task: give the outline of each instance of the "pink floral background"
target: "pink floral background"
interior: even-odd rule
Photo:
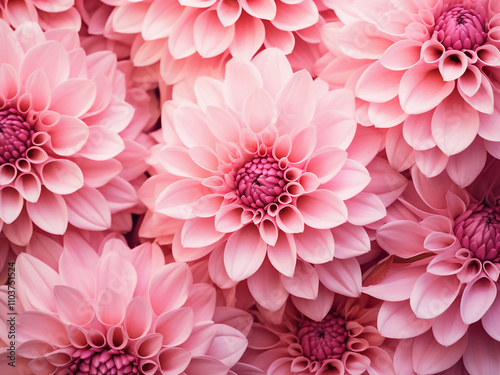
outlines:
[[[0,0],[0,375],[499,375],[500,363],[500,2],[491,0]]]

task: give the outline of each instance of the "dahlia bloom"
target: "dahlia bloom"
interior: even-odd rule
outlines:
[[[324,291],[316,301],[296,299],[286,307],[283,322],[274,324],[261,318],[261,323],[254,323],[254,327],[249,336],[249,348],[242,359],[265,370],[267,375],[328,375],[381,374],[388,375],[395,374],[392,361],[392,352],[384,342],[384,337],[376,330],[376,321],[379,304],[365,295],[357,299],[343,297]]]
[[[499,113],[498,77],[500,72],[499,2],[487,0],[438,0],[434,1],[406,0],[395,2],[388,0],[370,2],[359,0],[348,2],[333,0],[331,5],[343,23],[331,23],[323,29],[324,42],[337,58],[326,66],[320,76],[330,82],[343,82],[354,91],[358,101],[358,121],[379,127],[401,127],[399,141],[415,150],[415,162],[426,176],[433,177],[444,171],[459,185],[466,186],[477,176],[485,164],[487,151],[495,157],[500,158],[500,133],[496,124]]]
[[[407,181],[394,172],[384,160],[374,157],[379,150],[375,137],[353,141],[356,125],[353,119],[354,105],[352,95],[346,90],[328,91],[325,82],[313,80],[306,70],[293,73],[283,51],[268,48],[250,62],[235,58],[227,64],[224,83],[204,76],[196,81],[194,102],[184,98],[168,101],[163,106],[162,125],[163,143],[158,145],[151,160],[156,170],[139,191],[140,197],[150,210],[140,228],[139,235],[166,244],[172,243],[173,257],[179,261],[192,261],[210,254],[209,268],[211,277],[218,286],[226,288],[248,278],[249,288],[259,304],[274,311],[283,306],[289,293],[311,299],[316,298],[320,281],[336,292],[353,296],[359,296],[361,285],[361,272],[355,256],[369,251],[369,238],[363,226],[385,217],[385,206],[397,198]],[[347,147],[353,155],[358,155],[368,167],[356,160],[346,151]],[[373,169],[374,180],[370,181],[369,169]],[[369,156],[374,143],[374,154]]]
[[[134,115],[134,108],[124,100],[127,94],[123,73],[117,70],[116,58],[110,51],[86,55],[79,45],[77,34],[67,29],[51,30],[43,33],[35,23],[24,23],[13,32],[5,22],[0,21],[0,40],[2,47],[0,54],[0,221],[3,225],[1,231],[9,241],[18,246],[27,246],[35,228],[56,235],[65,234],[68,224],[84,230],[104,230],[110,228],[117,214],[138,204],[136,191],[129,181],[145,171],[145,162],[129,163],[129,169],[124,170],[119,159],[133,161],[133,153],[145,156],[146,150],[132,140],[124,141],[120,133],[126,129]],[[122,153],[126,148],[131,152]]]
[[[227,59],[228,54],[249,59],[262,47],[278,47],[288,54],[294,49],[296,39],[300,38],[310,43],[320,43],[320,27],[325,23],[318,10],[325,8],[321,1],[313,0],[290,1],[286,0],[265,0],[257,2],[217,0],[201,1],[193,0],[173,1],[151,0],[132,2],[125,0],[113,1],[103,0],[102,3],[112,6],[112,13],[109,12],[110,7],[100,8],[99,17],[95,17],[89,25],[89,29],[101,30],[102,19],[108,19],[102,33],[114,40],[118,34],[135,36],[132,46],[132,61],[138,66],[150,65],[161,60],[161,69],[164,81],[171,84],[200,70],[202,74],[207,74],[208,70],[220,68]]]
[[[418,361],[421,370],[428,366],[436,366],[445,369],[460,359],[463,353],[465,365],[469,372],[476,374],[483,373],[470,370],[472,357],[468,350],[478,351],[465,342],[468,330],[474,324],[482,326],[489,342],[500,342],[498,319],[500,304],[499,282],[500,268],[500,204],[498,171],[499,161],[493,161],[467,190],[460,188],[444,175],[429,180],[414,167],[412,173],[414,189],[404,193],[402,201],[408,210],[405,218],[387,223],[377,230],[376,239],[379,245],[388,252],[389,256],[371,271],[372,281],[364,283],[363,291],[385,301],[382,305],[378,320],[378,327],[383,336],[401,339],[414,337],[420,352],[428,346],[426,342],[434,339],[439,346],[452,348],[442,350],[444,354],[428,361]],[[436,373],[429,368],[418,373]]]
[[[146,243],[131,250],[122,238],[109,235],[96,250],[78,234],[65,236],[64,247],[57,272],[30,254],[22,253],[16,261],[16,290],[18,298],[16,302],[16,368],[7,365],[5,343],[9,342],[4,328],[1,334],[4,349],[0,357],[0,367],[2,374],[140,374],[192,375],[202,373],[224,375],[237,363],[247,346],[246,336],[252,324],[252,317],[244,311],[227,307],[216,307],[216,290],[211,285],[193,282],[191,271],[185,263],[165,263],[164,255],[157,245]],[[2,304],[2,316],[7,316],[7,306]]]
[[[35,22],[39,24],[42,29],[46,30],[58,28],[67,28],[79,31],[81,24],[81,18],[79,13],[73,6],[75,0],[53,0],[49,1],[43,0],[2,0],[0,3],[0,18],[15,28],[19,27],[24,22]]]

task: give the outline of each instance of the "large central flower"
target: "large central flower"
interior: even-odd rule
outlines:
[[[447,3],[444,11],[436,21],[434,30],[437,40],[442,43],[446,49],[461,50],[474,50],[486,42],[487,34],[487,25],[485,21],[485,13],[483,8],[483,15],[473,9],[469,9],[460,4],[455,5],[450,7]]]

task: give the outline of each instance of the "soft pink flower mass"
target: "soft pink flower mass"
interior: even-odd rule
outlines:
[[[500,365],[500,0],[0,0],[0,375],[499,375]]]

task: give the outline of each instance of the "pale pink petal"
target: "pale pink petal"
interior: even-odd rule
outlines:
[[[62,156],[67,156],[72,155],[80,151],[87,141],[92,142],[94,138],[90,139],[89,134],[90,134],[90,130],[84,122],[77,118],[65,116],[61,116],[55,125],[50,128],[48,132],[53,150],[58,154]],[[95,139],[98,140],[99,136]]]
[[[275,18],[276,14],[276,3],[271,0],[242,0],[241,4],[246,13],[247,13],[253,17],[261,19],[271,20]]]
[[[81,229],[94,230],[101,230],[108,229],[111,225],[111,214],[107,203],[103,195],[97,190],[84,185],[83,187],[74,193],[64,196],[64,200],[67,206],[68,214],[68,221],[73,225]]]
[[[56,346],[63,347],[70,345],[67,335],[65,325],[56,317],[40,311],[35,310],[33,311],[27,311],[23,313],[18,317],[17,326],[19,334],[18,339],[21,341],[27,341],[31,339],[35,339],[42,340]],[[46,334],[50,331],[50,335]]]
[[[480,85],[477,91],[471,96],[466,95],[465,93],[461,92],[459,86],[459,91],[463,99],[479,112],[487,114],[492,114],[494,111],[494,96],[493,89],[490,82],[488,80],[484,75],[481,75]]]
[[[487,373],[496,374],[500,369],[500,358],[496,354],[500,349],[500,343],[497,341],[490,338],[478,324],[470,328],[467,340],[467,347],[463,356],[463,362],[468,373],[472,375],[489,374]]]
[[[241,57],[249,59],[257,52],[264,42],[266,35],[264,24],[259,18],[251,17],[246,14],[241,14],[241,15],[235,24],[235,34],[232,42],[228,49],[233,57]],[[222,4],[231,3],[231,1],[227,0],[219,2],[218,12],[220,7],[222,9]],[[237,9],[241,11],[241,7]],[[219,11],[219,18],[221,17]]]
[[[350,199],[345,201],[348,213],[347,221],[352,224],[357,225],[366,225],[384,218],[386,214],[385,206],[378,196],[372,193],[365,193],[363,192]]]
[[[121,323],[125,317],[126,302],[119,293],[112,289],[108,288],[103,290],[99,292],[95,305],[96,316],[99,322],[106,325],[117,325]]]
[[[300,233],[304,231],[304,221],[303,217],[300,211],[294,206],[288,205],[282,207],[278,212],[276,218],[276,222],[278,226],[283,232],[288,233]]]
[[[214,314],[216,302],[216,292],[213,286],[207,284],[201,283],[194,284],[189,292],[188,300],[186,300],[185,305],[191,307],[193,311],[194,315],[194,324],[212,319]]]
[[[432,135],[431,128],[430,126],[433,112],[429,111],[419,115],[411,115],[406,118],[403,125],[403,136],[410,146],[416,150],[427,150],[433,148],[436,144]]]
[[[174,27],[168,39],[168,48],[171,55],[176,59],[181,59],[190,56],[196,52],[196,47],[194,39],[194,25],[199,13],[198,11],[184,11],[175,23]]]
[[[226,244],[224,252],[224,264],[230,278],[235,281],[240,281],[247,278],[255,273],[261,265],[264,260],[267,250],[267,244],[261,238],[257,228],[250,223],[238,231],[230,235]]]
[[[185,371],[186,374],[193,375],[203,375],[207,374],[216,375],[226,375],[228,371],[228,367],[221,362],[211,357],[207,356],[193,357]]]
[[[297,253],[294,237],[288,234],[282,233],[278,237],[276,243],[272,246],[268,246],[267,253],[269,260],[276,270],[285,276],[292,277],[294,274],[296,262],[296,251]]]
[[[457,296],[460,290],[460,282],[456,276],[437,276],[429,273],[425,273],[416,281],[410,298],[410,302],[412,309],[419,318],[428,319],[435,318],[444,312],[453,302]]]
[[[328,149],[322,149],[321,151],[313,153],[306,163],[305,171],[313,173],[318,177],[320,184],[326,183],[334,177],[342,168],[347,157],[347,153],[343,150],[339,149],[332,148]]]
[[[422,47],[421,42],[409,39],[403,39],[395,43],[386,50],[379,60],[380,63],[386,68],[392,70],[405,70],[410,68],[416,64],[420,60],[421,48]]]
[[[186,247],[188,252],[192,250],[188,248],[195,248],[203,247],[215,244],[219,240],[226,234],[224,233],[218,232],[215,227],[213,218],[193,218],[185,222],[182,229],[181,238],[182,246]]]
[[[193,278],[188,266],[184,263],[170,263],[160,268],[151,278],[149,285],[149,297],[154,313],[160,315],[165,312],[171,311],[180,307],[184,304],[188,297],[188,292],[193,282]]]
[[[369,173],[365,167],[355,160],[347,159],[341,170],[337,174],[334,178],[323,186],[326,187],[337,195],[340,199],[345,200],[353,197],[362,191],[369,183],[371,179]]]
[[[234,204],[230,204],[221,208],[217,213],[215,217],[215,227],[218,232],[225,233],[231,233],[241,228],[244,224],[242,219],[245,211],[240,205]]]
[[[428,232],[417,223],[409,220],[400,220],[398,221],[394,221],[384,225],[377,232],[377,241],[380,246],[390,254],[405,258],[410,258],[428,251],[424,248],[424,242]],[[405,233],[404,237],[400,236],[401,233]]]
[[[74,193],[74,192],[82,187],[84,183],[84,178],[82,172],[78,166],[78,165],[69,160],[60,159],[62,160],[52,160],[46,163],[42,166],[41,173],[42,181],[45,187],[53,193],[62,195]]]
[[[335,258],[343,259],[350,258],[364,254],[366,254],[370,249],[370,239],[365,229],[361,227],[353,225],[349,223],[345,223],[338,227],[332,229],[331,232],[335,241]]]
[[[54,295],[56,308],[59,316],[64,323],[82,326],[88,323],[92,319],[94,311],[93,307],[88,300],[86,300],[85,295],[76,289],[63,285],[56,285],[54,288]]]
[[[381,306],[377,320],[377,327],[382,335],[389,338],[402,339],[415,337],[427,331],[432,325],[432,320],[418,319],[412,310],[408,301],[402,301],[400,302],[384,302]]]
[[[285,84],[291,78],[293,73],[289,63],[285,55],[280,50],[273,48],[268,48],[257,55],[252,61],[253,65],[257,68],[261,75],[264,89],[274,98]]]
[[[216,335],[212,344],[206,353],[207,356],[217,359],[226,366],[231,367],[237,363],[245,351],[247,347],[248,342],[245,336],[238,330],[226,324],[216,324]]]
[[[460,313],[460,300],[457,298],[447,310],[439,316],[434,319],[432,326],[432,331],[435,338],[441,345],[449,346],[455,343],[465,335],[468,328],[468,324],[465,324]]]
[[[331,231],[327,230],[320,230],[306,226],[303,232],[295,234],[294,236],[297,254],[301,259],[309,263],[318,264],[329,262],[334,258],[335,248],[336,243],[335,242]]]
[[[182,348],[190,351],[193,356],[202,356],[206,353],[209,348],[215,337],[216,331],[216,326],[210,321],[204,322],[194,327],[192,332],[189,338],[182,344],[179,346]]]
[[[40,195],[41,191],[41,184],[39,178],[35,174],[31,173],[25,173],[18,176],[15,182],[14,186],[26,201],[33,203],[37,201]]]
[[[408,70],[403,76],[400,83],[399,96],[402,108],[407,114],[421,114],[434,108],[453,91],[455,85],[454,81],[447,82],[443,81],[439,70],[430,65],[422,64]]]
[[[281,281],[285,289],[291,294],[297,297],[313,300],[317,298],[318,296],[319,278],[313,266],[305,262],[298,261],[293,276],[289,277],[284,275],[281,276]]]
[[[496,285],[493,281],[486,277],[482,277],[466,285],[461,298],[460,310],[463,321],[467,324],[471,324],[481,319],[485,313],[491,306],[496,297],[497,293]]]
[[[208,146],[215,150],[215,145],[216,139],[212,132],[211,132],[205,117],[199,110],[187,107],[179,107],[174,114],[174,126],[177,134],[186,147],[204,146]]]
[[[452,50],[448,50],[440,57],[439,62],[439,70],[442,76],[444,81],[453,81],[457,79],[463,75],[467,68],[468,63],[468,59],[466,55],[459,51]]]
[[[246,99],[243,105],[242,114],[242,118],[245,124],[255,133],[259,133],[269,126],[275,123],[277,118],[277,111],[272,97],[262,88],[256,88]]]
[[[400,103],[397,97],[383,103],[378,103],[374,102],[369,104],[368,111],[368,118],[376,127],[383,128],[388,128],[396,126],[402,122],[408,116],[401,107]]]
[[[220,21],[223,26],[228,26],[236,23],[242,13],[242,6],[240,2],[236,2],[229,0],[223,0],[218,2],[217,7],[217,14]],[[238,35],[238,31],[236,31],[236,36]],[[254,16],[249,18],[254,19]]]
[[[20,44],[18,43],[13,30],[11,28],[6,22],[0,22],[0,43],[3,47],[3,52],[0,56],[0,62],[5,63],[13,67],[18,67],[23,57],[24,53]]]
[[[64,115],[75,117],[79,117],[86,113],[91,107],[96,97],[96,88],[95,83],[87,79],[69,79],[56,87],[52,92],[52,97],[50,107],[50,109]]]
[[[158,360],[161,372],[165,375],[177,375],[182,373],[186,369],[190,362],[192,356],[190,352],[187,350],[180,348],[172,347],[174,348],[165,348],[160,351],[158,355]]]
[[[88,140],[80,150],[80,154],[92,160],[104,160],[112,158],[116,156],[123,151],[125,147],[123,139],[114,131],[100,125],[94,125],[89,128]]]
[[[355,90],[356,96],[366,101],[378,103],[386,102],[396,97],[399,90],[399,85],[404,72],[405,71],[400,71],[390,70],[384,67],[381,63],[377,61],[364,71],[357,82]]]
[[[430,373],[437,373],[446,370],[458,361],[464,353],[467,341],[465,337],[460,340],[456,343],[447,347],[442,346],[435,341],[430,331],[414,339],[412,351],[412,361],[413,367],[417,373],[427,374]]]
[[[23,206],[23,198],[19,192],[15,189],[8,186],[4,187],[0,190],[0,218],[4,223],[9,224],[18,218],[21,213]]]
[[[117,7],[111,17],[112,22],[112,26],[114,30],[120,33],[130,34],[137,33],[141,32],[141,27],[145,16],[146,16],[150,3],[136,2],[131,3],[127,3]]]
[[[260,306],[271,311],[277,311],[284,305],[287,300],[289,294],[284,288],[281,282],[280,273],[273,268],[269,261],[265,260],[257,271],[247,279],[247,283],[250,292]]]
[[[51,98],[50,85],[47,76],[43,70],[39,69],[32,73],[28,78],[26,82],[25,87],[26,92],[31,94],[31,100],[32,108],[36,111],[41,111],[46,110],[51,102]],[[9,78],[4,76],[2,80],[5,85],[5,78]],[[10,89],[14,88],[12,84],[10,85]],[[4,71],[3,75],[8,72],[2,69]],[[8,98],[10,96],[5,96]]]
[[[457,154],[450,156],[446,167],[446,171],[451,179],[458,185],[464,187],[470,185],[478,176],[485,166],[487,158],[487,153],[483,143],[480,139],[476,139],[472,144],[463,151]]]
[[[193,217],[192,211],[196,201],[207,193],[207,188],[202,186],[199,180],[191,179],[185,179],[174,182],[170,185],[158,195],[155,206],[156,211],[165,215],[180,219],[189,219]]]
[[[470,105],[460,99],[459,94],[454,94],[443,100],[437,107],[432,117],[431,128],[434,139],[438,147],[447,155],[453,155],[462,151],[471,144],[477,134],[479,126],[479,117],[477,111],[473,109]]]
[[[26,202],[26,208],[29,215],[34,224],[35,224],[40,228],[52,234],[64,234],[68,224],[68,208],[64,199],[60,196],[54,194],[43,188],[42,189],[40,196],[36,203]]]
[[[225,27],[220,23],[216,10],[207,10],[198,16],[194,24],[194,40],[197,50],[202,57],[207,58],[213,57],[219,55],[227,49],[233,40],[235,31],[234,25],[230,25]]]
[[[302,195],[297,199],[296,204],[304,219],[305,224],[314,228],[321,229],[327,229],[335,227],[343,223],[347,220],[348,212],[346,206],[342,200],[329,190],[319,189],[306,195]]]
[[[146,13],[142,22],[142,35],[145,40],[151,40],[166,38],[170,33],[177,20],[181,15],[184,9],[178,2],[173,2],[153,1]]]
[[[361,293],[361,271],[359,263],[356,259],[336,259],[333,261],[328,263],[316,265],[315,267],[319,277],[320,282],[330,290],[343,295],[353,297],[358,297]]]
[[[11,242],[16,245],[21,246],[26,246],[31,243],[32,244],[36,243],[32,240],[33,230],[33,224],[26,210],[22,210],[20,214],[17,218],[12,224],[8,224],[4,223],[1,227],[2,232],[7,238]],[[46,250],[41,247],[36,248]]]
[[[185,342],[191,333],[193,326],[193,310],[189,307],[182,307],[177,309],[167,312],[159,316],[154,325],[154,332],[160,333],[163,338],[163,345],[169,346],[177,346]]]
[[[287,4],[280,1],[276,3],[277,8],[276,15],[271,21],[276,28],[287,31],[293,31],[306,28],[318,22],[319,16],[318,10],[316,4],[311,0],[306,0],[296,4]]]

